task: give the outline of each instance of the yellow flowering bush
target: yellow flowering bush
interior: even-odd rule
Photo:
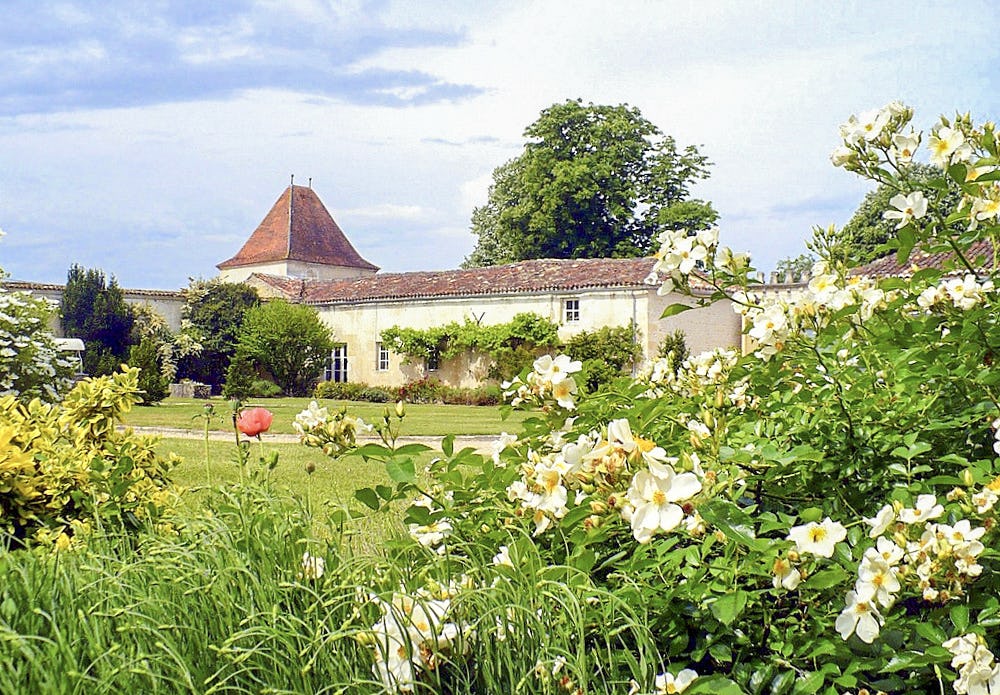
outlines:
[[[0,398],[0,533],[7,548],[28,543],[54,544],[61,549],[75,543],[98,524],[131,528],[160,521],[173,502],[167,475],[174,462],[155,453],[153,439],[116,429],[122,418],[138,399],[138,369],[132,368],[112,375],[81,381],[60,404],[46,404],[37,399],[24,402],[11,395]]]

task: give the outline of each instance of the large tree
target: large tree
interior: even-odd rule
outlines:
[[[884,219],[883,212],[892,209],[889,200],[901,191],[881,183],[877,188],[868,192],[860,205],[847,223],[837,232],[836,237],[839,244],[838,251],[850,262],[859,266],[891,252],[885,245],[896,236],[896,220]],[[947,192],[936,190],[928,185],[928,180],[941,178],[942,174],[940,168],[916,162],[902,172],[908,179],[912,190],[922,190],[931,203],[943,209],[956,209],[962,196],[962,191],[950,177],[945,177],[948,187]]]
[[[177,371],[180,376],[219,387],[224,381],[229,364],[235,353],[240,330],[246,311],[261,304],[259,296],[253,288],[240,283],[228,283],[216,280],[194,280],[184,292],[186,300],[182,315],[183,321],[182,332],[202,348],[195,354],[191,354],[181,360]]]
[[[134,319],[132,310],[125,300],[123,292],[113,276],[108,282],[102,270],[84,268],[74,263],[68,271],[67,281],[63,295],[61,317],[63,334],[70,337],[83,339],[85,346],[83,361],[84,372],[96,376],[114,373],[128,358]]]
[[[570,100],[545,109],[537,120],[524,131],[528,141],[522,154],[495,169],[487,203],[472,212],[472,230],[479,238],[476,248],[463,264],[466,268],[538,258],[630,257],[651,253],[657,233],[665,229],[705,229],[715,222],[717,214],[709,203],[688,198],[691,184],[708,176],[709,161],[691,145],[680,150],[672,137],[664,135],[636,109],[627,105],[605,106]]]

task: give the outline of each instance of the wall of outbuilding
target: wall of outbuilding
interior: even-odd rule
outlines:
[[[346,345],[348,360],[348,381],[383,386],[395,386],[424,377],[433,376],[450,385],[468,387],[479,385],[485,378],[490,364],[481,356],[468,354],[441,361],[438,370],[430,371],[422,361],[411,361],[389,349],[389,369],[377,370],[377,345],[382,331],[393,326],[425,328],[470,320],[489,325],[509,322],[517,313],[532,312],[558,323],[560,339],[566,341],[578,332],[597,330],[605,326],[626,326],[635,322],[644,359],[654,356],[665,335],[679,329],[685,331],[690,349],[695,352],[722,346],[739,347],[740,321],[727,300],[707,308],[696,309],[665,319],[659,319],[665,307],[674,302],[687,300],[677,294],[659,298],[652,288],[627,288],[529,294],[445,297],[336,303],[316,306],[321,319],[333,330],[336,342]],[[579,321],[565,321],[565,300],[579,300]]]

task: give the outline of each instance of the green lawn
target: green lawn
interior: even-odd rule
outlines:
[[[278,465],[269,473],[276,487],[286,489],[303,500],[307,500],[320,519],[326,516],[322,510],[332,511],[349,505],[356,510],[364,507],[358,502],[351,503],[355,489],[382,484],[392,484],[381,463],[351,456],[334,459],[324,456],[319,450],[298,444],[263,444],[264,455],[276,450],[279,454]],[[234,456],[234,443],[223,441],[208,442],[209,467],[205,465],[205,442],[201,440],[170,438],[163,438],[156,448],[161,454],[174,453],[183,460],[171,473],[172,481],[182,488],[182,496],[185,506],[197,507],[206,485],[215,486],[237,483],[240,476]],[[398,516],[368,515],[352,523],[353,530],[363,537],[382,538],[403,532]],[[262,447],[256,442],[252,442],[250,465],[257,468]],[[418,458],[417,469],[422,470],[435,453],[429,451]],[[312,474],[305,472],[308,462],[316,467]]]
[[[451,434],[462,435],[490,435],[517,430],[525,416],[524,412],[514,411],[506,421],[501,419],[499,407],[422,404],[406,404],[406,415],[401,431],[402,435],[427,436]],[[159,404],[151,406],[137,406],[126,416],[126,424],[132,426],[154,426],[189,429],[201,432],[205,423],[197,417],[203,413],[206,401],[169,398]],[[292,423],[296,415],[308,406],[310,398],[276,398],[259,400],[246,405],[266,407],[275,417],[270,431],[274,433],[294,434]],[[386,406],[392,409],[392,404],[321,400],[319,405],[328,407],[333,412],[345,406],[349,412],[371,423],[381,418]],[[213,406],[215,414],[209,426],[214,430],[231,430],[231,410],[228,402],[220,398],[214,398],[207,402]]]

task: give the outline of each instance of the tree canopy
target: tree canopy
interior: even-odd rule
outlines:
[[[543,110],[538,119],[525,130],[526,144],[522,154],[495,169],[487,203],[472,212],[471,230],[478,238],[477,246],[462,265],[472,267],[539,258],[635,257],[651,253],[657,233],[665,229],[705,229],[719,217],[710,203],[689,198],[691,184],[708,176],[709,161],[692,145],[681,149],[672,137],[664,135],[634,107],[584,104],[579,100],[568,100]]]
[[[786,277],[791,276],[793,282],[800,282],[807,276],[816,260],[816,259],[811,253],[803,253],[795,257],[786,257],[782,259],[776,264],[775,271],[779,277],[779,281],[783,281]]]
[[[235,353],[240,329],[246,312],[260,304],[260,298],[253,288],[241,283],[228,283],[216,280],[194,280],[185,291],[186,302],[183,312],[183,332],[200,345],[201,350],[184,358],[178,370],[181,376],[210,384],[217,387],[223,383],[230,361]]]
[[[248,309],[240,329],[234,362],[247,361],[270,375],[285,394],[293,396],[307,395],[320,376],[333,347],[333,338],[330,329],[321,321],[313,308],[280,300],[274,300]]]
[[[74,263],[69,270],[62,302],[61,322],[64,335],[82,339],[85,344],[83,363],[84,371],[94,376],[110,374],[116,371],[128,358],[134,319],[131,307],[126,303],[123,292],[113,277],[108,281],[102,271],[95,269],[86,269]]]

